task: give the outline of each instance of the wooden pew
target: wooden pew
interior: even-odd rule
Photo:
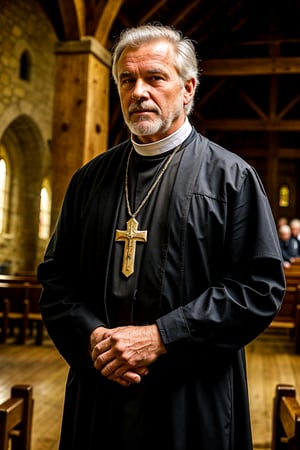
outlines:
[[[16,275],[0,274],[0,282],[11,283],[22,283],[27,282],[34,283],[38,283],[36,276],[30,275]]]
[[[31,334],[34,332],[37,334],[35,339],[36,345],[42,345],[43,341],[44,329],[44,325],[41,314],[39,305],[39,301],[42,289],[42,285],[35,283],[26,283],[26,298],[28,301],[29,306],[28,315],[28,330]]]
[[[31,271],[25,270],[20,270],[18,271],[13,273],[14,276],[26,277],[28,278],[29,276],[32,280],[33,279],[37,280],[37,270],[29,270]]]
[[[300,265],[300,257],[295,257],[297,258],[294,258],[291,264],[291,266],[295,266],[296,267],[298,266],[299,269]]]
[[[15,322],[19,330],[18,343],[22,344],[26,342],[26,337],[32,334],[33,328],[36,333],[36,344],[41,345],[43,339],[44,327],[39,308],[39,298],[42,287],[38,280],[34,272],[26,272],[15,274],[0,274],[0,342],[4,344],[9,336],[9,331],[12,331]]]
[[[295,352],[300,355],[300,285],[293,285],[288,287],[287,285],[286,290],[280,310],[277,315],[271,323],[269,328],[285,329],[290,330],[292,336],[293,336],[295,344]]]
[[[0,343],[5,343],[8,336],[8,330],[9,326],[8,322],[9,304],[9,302],[7,298],[1,299],[0,297]]]
[[[33,418],[33,389],[31,385],[14,385],[11,390],[11,397],[2,403],[0,405],[0,450],[30,450],[31,446],[32,416]]]
[[[26,340],[26,337],[28,325],[28,321],[29,303],[26,297],[26,285],[21,283],[8,283],[0,282],[0,301],[8,301],[8,311],[7,315],[8,327],[12,336],[15,326],[18,330],[17,342],[20,344],[24,344]],[[6,335],[7,338],[7,332]]]
[[[17,282],[19,283],[7,282],[0,282],[0,305],[3,304],[0,313],[0,327],[2,331],[0,337],[1,341],[5,342],[9,335],[13,335],[15,326],[18,330],[17,342],[20,344],[25,344],[27,337],[32,334],[33,328],[36,333],[36,345],[42,345],[44,327],[39,308],[39,299],[42,287],[39,283]],[[1,312],[3,309],[3,327],[1,328]]]
[[[300,269],[290,268],[286,268],[284,272],[285,272],[286,283],[287,287],[296,286],[299,284],[300,284]]]
[[[297,400],[295,386],[290,385],[277,384],[273,406],[272,440],[271,450],[300,450],[300,405]]]
[[[291,267],[285,268],[286,290],[280,311],[270,325],[269,328],[281,328],[290,330],[291,334],[295,341],[295,350],[297,354],[300,354],[300,265],[298,259]]]

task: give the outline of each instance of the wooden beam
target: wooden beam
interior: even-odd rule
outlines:
[[[106,66],[110,69],[111,67],[111,56],[110,52],[103,47],[97,40],[91,37],[83,37],[77,41],[65,41],[57,43],[55,49],[56,54],[67,54],[65,55],[74,54],[86,54],[91,53]]]
[[[210,90],[205,93],[207,94],[202,94],[201,98],[197,101],[197,110],[201,110],[201,109],[205,103],[210,100],[210,98],[214,96],[218,91],[220,89],[221,89],[225,82],[224,78],[220,80],[218,80]]]
[[[214,59],[201,62],[201,67],[203,70],[203,76],[246,76],[261,75],[300,74],[300,57],[274,57],[272,58],[251,58],[229,59]]]
[[[180,8],[176,11],[174,11],[174,13],[170,19],[170,22],[173,26],[178,27],[189,15],[194,9],[195,7],[199,6],[200,3],[203,3],[203,0],[195,0],[191,1],[191,0],[188,2],[183,2]],[[198,25],[199,27],[199,23],[197,20]],[[177,4],[179,7],[179,2]]]
[[[95,38],[85,38],[80,41],[64,42],[58,43],[56,47],[56,69],[53,114],[52,146],[53,168],[52,215],[53,225],[56,222],[66,188],[72,174],[83,164],[91,159],[97,154],[107,150],[108,134],[108,127],[110,64],[110,54]]]
[[[300,148],[283,148],[279,149],[278,155],[280,159],[288,159],[295,160],[300,159]]]
[[[78,40],[86,34],[85,21],[85,6],[83,0],[59,0],[59,8],[61,12],[61,16],[63,24],[64,32],[66,40]]]
[[[250,97],[249,96],[246,92],[242,91],[240,93],[241,97],[250,108],[257,113],[258,117],[259,117],[263,120],[268,120],[268,117],[255,101]]]
[[[105,2],[105,6],[103,10],[96,29],[94,35],[97,40],[105,47],[107,42],[112,25],[115,19],[118,14],[124,0],[108,0]]]
[[[139,19],[138,24],[140,25],[149,21],[150,19],[156,15],[160,8],[163,8],[167,2],[167,0],[161,0],[157,1],[148,6],[147,5],[147,10],[145,14]]]
[[[299,94],[293,98],[281,111],[277,116],[277,119],[280,120],[295,106],[299,101],[300,103],[300,94]]]
[[[246,119],[201,119],[201,125],[206,129],[225,130],[240,131],[238,130],[259,131],[289,131],[300,132],[300,120],[281,120],[283,121],[275,120],[274,121],[268,120]]]

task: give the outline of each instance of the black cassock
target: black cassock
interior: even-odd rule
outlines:
[[[128,218],[124,194],[125,167],[131,145],[128,141],[101,155],[76,172],[68,188],[57,226],[46,253],[44,262],[39,265],[38,276],[44,287],[40,304],[43,317],[50,335],[58,349],[70,366],[67,384],[60,450],[107,450],[113,448],[140,450],[247,450],[252,448],[244,351],[244,346],[260,334],[274,318],[280,306],[285,286],[280,249],[272,214],[262,185],[254,170],[237,156],[209,141],[194,130],[182,145],[160,182],[137,217],[139,229],[148,231],[147,243],[136,243],[135,271],[128,279],[121,274],[124,242],[115,242],[116,229],[125,230]],[[147,324],[155,322],[158,326],[168,353],[158,359],[140,384],[124,388],[104,378],[94,368],[88,353],[89,334],[99,325],[110,327],[128,324]],[[145,157],[133,153],[130,162],[129,180],[130,206],[133,211],[137,208],[163,164],[166,155]]]

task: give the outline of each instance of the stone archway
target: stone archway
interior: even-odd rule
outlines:
[[[0,142],[4,147],[10,160],[11,171],[10,190],[9,221],[7,233],[1,237],[1,245],[5,254],[9,255],[11,263],[11,272],[14,273],[21,271],[34,271],[36,267],[37,262],[39,214],[40,200],[40,191],[43,177],[46,169],[45,165],[47,148],[37,124],[28,115],[20,115],[11,122],[4,132]]]

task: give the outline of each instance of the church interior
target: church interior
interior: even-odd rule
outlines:
[[[115,40],[123,29],[148,22],[158,22],[178,28],[195,42],[201,73],[201,79],[190,121],[196,129],[210,139],[238,154],[255,168],[263,182],[275,220],[284,217],[289,221],[300,216],[300,1],[272,2],[252,0],[157,0],[150,2],[132,0],[0,0],[0,284],[16,283],[21,279],[29,284],[35,284],[37,266],[41,261],[57,220],[62,201],[70,179],[77,169],[98,154],[128,138],[111,72],[111,52]],[[2,301],[0,315],[1,344],[0,403],[9,397],[12,384],[28,384],[33,386],[34,406],[31,441],[31,450],[57,450],[65,380],[67,366],[51,343],[35,309],[17,338],[9,333],[3,340],[3,312],[5,306]],[[299,299],[300,269],[298,265],[287,276],[296,299],[289,314],[247,347],[249,393],[255,449],[271,449],[273,426],[273,400],[276,386],[281,383],[293,385],[300,396],[300,351],[298,347],[300,320]],[[300,420],[300,406],[297,411]]]

